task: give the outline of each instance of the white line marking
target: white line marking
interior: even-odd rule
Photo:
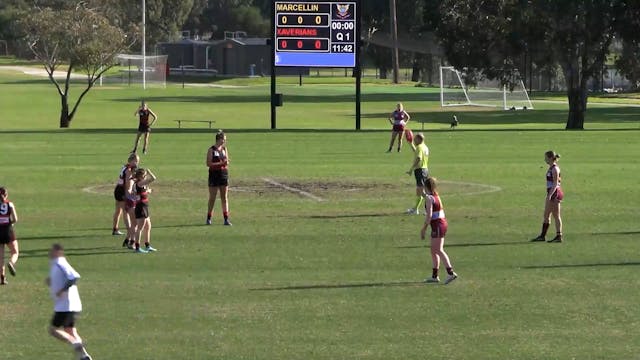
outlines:
[[[305,191],[295,188],[286,185],[273,180],[268,178],[263,178],[262,180],[267,183],[277,187],[279,187],[283,189],[309,198],[319,202],[323,202],[326,200],[322,198]]]
[[[89,186],[82,189],[82,191],[86,193],[93,194],[103,195],[106,193],[98,191],[97,188],[104,187],[108,185],[97,185],[95,186]]]
[[[465,182],[451,181],[443,180],[439,183],[444,183],[458,185],[474,186],[486,189],[473,192],[468,192],[453,194],[451,195],[462,195],[466,196],[484,194],[488,193],[492,193],[502,191],[502,189],[500,186],[484,184],[469,182]]]

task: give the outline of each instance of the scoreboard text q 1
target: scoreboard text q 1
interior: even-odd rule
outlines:
[[[290,67],[356,67],[357,39],[357,2],[323,1],[311,2],[275,1],[275,32],[274,36],[275,66]]]

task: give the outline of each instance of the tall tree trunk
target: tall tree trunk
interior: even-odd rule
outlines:
[[[415,54],[416,57],[413,62],[412,67],[412,76],[411,81],[414,82],[418,82],[420,81],[420,77],[421,69],[420,64],[419,55]]]
[[[574,63],[566,67],[565,74],[567,86],[567,93],[569,105],[569,111],[566,126],[566,130],[580,130],[584,129],[584,124],[587,101],[587,86],[586,86],[588,79],[584,79],[582,72],[578,70],[580,66]]]
[[[61,103],[60,124],[60,128],[69,128],[72,119],[69,113],[69,110],[68,99],[67,95],[61,95]]]

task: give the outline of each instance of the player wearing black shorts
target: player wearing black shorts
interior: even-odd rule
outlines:
[[[50,264],[50,268],[49,275],[45,282],[49,287],[51,297],[54,303],[54,312],[49,329],[49,334],[55,338],[69,345],[73,348],[77,359],[84,360],[92,360],[91,356],[87,353],[82,340],[76,328],[76,317],[82,310],[82,304],[77,286],[77,282],[80,278],[80,274],[70,265],[64,255],[64,248],[59,244],[54,244],[49,252]]]
[[[6,188],[0,186],[0,285],[6,285],[5,268],[4,264],[5,246],[9,248],[11,255],[7,266],[11,275],[15,277],[16,273],[15,266],[19,257],[19,249],[14,230],[13,225],[19,220],[13,203],[8,200],[8,192]]]
[[[135,213],[137,228],[135,239],[135,251],[139,253],[146,253],[156,251],[156,249],[152,247],[150,242],[151,222],[149,208],[149,193],[152,191],[147,186],[156,180],[156,176],[148,169],[143,169],[141,168],[136,170],[134,184],[132,189],[135,193],[137,197],[137,201],[135,207]],[[144,234],[145,238],[145,248],[141,249],[139,244]]]
[[[409,175],[413,174],[416,181],[416,202],[414,207],[407,210],[407,213],[418,215],[425,193],[425,185],[429,176],[428,168],[429,150],[424,141],[426,137],[421,132],[415,135],[413,140],[412,147],[414,151],[414,160],[411,167],[407,173]]]
[[[112,235],[123,235],[123,233],[119,231],[119,220],[122,214],[127,228],[129,230],[131,222],[126,211],[126,182],[133,177],[133,173],[137,167],[140,158],[133,152],[129,157],[127,163],[121,168],[114,191],[115,207],[113,218]],[[128,242],[128,235],[123,244],[124,247]]]
[[[132,153],[136,153],[140,137],[144,134],[144,138],[143,153],[146,154],[148,149],[150,132],[151,126],[156,122],[158,118],[156,114],[149,108],[144,100],[143,100],[140,107],[136,111],[134,115],[139,117],[139,125],[136,139]],[[153,121],[149,121],[149,116],[153,117]]]
[[[209,169],[208,181],[209,195],[208,208],[206,224],[211,226],[211,220],[216,199],[218,193],[220,193],[224,221],[224,225],[228,226],[232,225],[229,219],[229,213],[228,190],[229,180],[228,166],[230,161],[229,154],[226,144],[227,140],[225,133],[220,129],[215,137],[216,143],[210,147],[207,153],[206,164]]]

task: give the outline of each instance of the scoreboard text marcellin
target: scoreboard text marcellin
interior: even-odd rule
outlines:
[[[292,67],[356,67],[357,51],[357,2],[341,2],[333,1],[305,2],[278,1],[274,2],[275,10],[275,32],[274,36],[275,66]]]

